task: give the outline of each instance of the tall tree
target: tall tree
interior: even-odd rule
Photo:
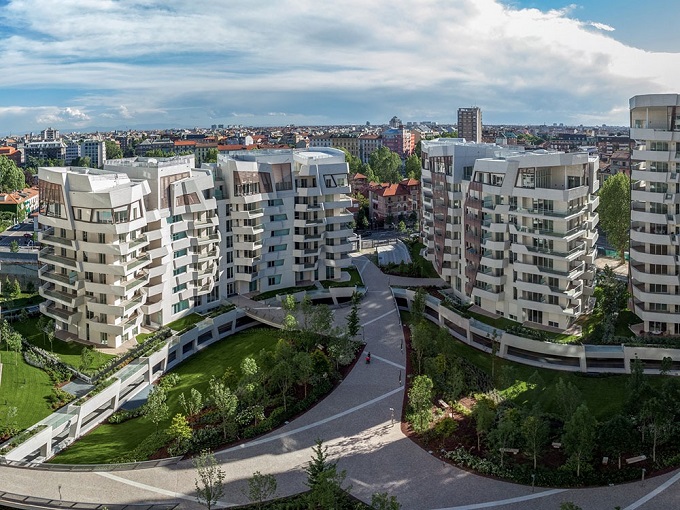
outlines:
[[[605,233],[610,244],[617,250],[622,261],[624,260],[624,253],[627,249],[629,242],[631,193],[630,192],[630,178],[624,173],[618,173],[604,181],[603,185],[599,192],[600,202],[598,209],[601,227]]]
[[[317,439],[315,445],[312,449],[314,454],[306,470],[308,477],[306,484],[311,490],[309,497],[310,508],[317,508],[330,509],[337,508],[337,503],[340,499],[340,493],[351,488],[343,488],[342,485],[346,477],[346,471],[338,471],[336,462],[329,461],[327,452],[327,448],[320,439]]]
[[[235,416],[238,403],[238,398],[223,382],[213,376],[209,382],[210,396],[211,400],[215,407],[220,419],[220,424],[223,434],[223,439],[226,440],[229,427],[233,425],[233,420]]]
[[[554,392],[555,400],[558,404],[559,408],[559,414],[563,421],[567,421],[573,414],[579,405],[583,400],[581,393],[575,385],[569,381],[565,382],[563,378],[560,377],[556,383]]]
[[[107,159],[119,159],[123,157],[123,154],[119,144],[112,140],[105,140],[106,156]]]
[[[347,317],[347,334],[351,340],[358,334],[360,328],[359,309],[359,305],[361,297],[359,293],[355,291],[352,295],[351,304],[351,308],[350,312]]]
[[[348,164],[349,170],[349,174],[352,176],[358,173],[362,173],[363,167],[361,160],[357,157],[350,154],[349,151],[343,148],[339,148],[345,153],[345,160]]]
[[[622,453],[632,446],[635,441],[635,433],[633,424],[630,419],[621,414],[617,414],[598,428],[598,444],[602,450],[609,456],[618,458],[618,468],[621,469],[621,461]]]
[[[501,467],[504,465],[504,456],[506,449],[516,447],[516,443],[520,437],[519,419],[519,415],[516,409],[506,409],[500,416],[495,428],[489,434],[489,440],[495,449],[500,453]]]
[[[26,186],[24,174],[22,170],[17,167],[14,161],[9,159],[5,156],[0,156],[0,192],[6,193],[24,189]]]
[[[290,389],[296,381],[297,377],[294,359],[296,352],[292,345],[287,341],[282,339],[278,341],[274,350],[274,364],[270,373],[270,381],[277,386],[282,395],[284,410],[287,410],[287,397]]]
[[[407,158],[405,162],[405,172],[407,177],[413,179],[420,180],[422,170],[420,157],[414,153]]]
[[[10,350],[14,351],[15,355],[15,365],[18,365],[18,362],[21,350],[22,344],[22,338],[20,334],[10,328],[9,333],[4,335],[6,344]]]
[[[433,383],[429,377],[424,375],[418,375],[413,379],[413,383],[408,393],[409,404],[412,410],[412,414],[410,418],[411,424],[416,432],[424,432],[428,427],[432,419],[432,411],[431,413]]]
[[[210,450],[204,450],[193,460],[193,464],[197,472],[198,478],[195,479],[196,496],[198,503],[205,506],[210,510],[219,500],[224,494],[224,486],[225,472],[219,467],[215,458]]]
[[[418,287],[415,293],[414,298],[411,305],[411,319],[410,323],[413,325],[417,324],[425,319],[424,315],[426,304],[426,297],[427,293],[423,287]]]
[[[575,467],[577,476],[580,477],[581,469],[584,463],[590,460],[595,446],[596,423],[595,419],[591,414],[586,404],[581,404],[575,411],[571,417],[565,424],[562,439],[566,452],[569,456],[568,463]]]
[[[401,164],[401,160],[398,154],[385,147],[385,145],[372,152],[369,158],[369,164],[377,180],[381,182],[397,183],[403,178],[400,170]]]
[[[161,421],[167,419],[169,412],[169,408],[167,402],[167,395],[164,389],[160,386],[155,386],[150,392],[146,403],[144,406],[144,416],[148,418],[156,426],[156,433],[158,433],[158,427]]]
[[[481,436],[488,434],[492,427],[496,417],[495,407],[492,401],[487,398],[483,398],[477,401],[476,405],[474,406],[472,415],[475,422],[477,438],[477,449],[480,450],[481,444]]]
[[[534,409],[523,421],[521,425],[521,430],[528,453],[532,457],[534,470],[537,468],[537,460],[545,447],[549,439],[549,427],[547,422],[540,413],[538,409]]]

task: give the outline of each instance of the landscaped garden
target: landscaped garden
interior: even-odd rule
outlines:
[[[479,351],[454,339],[445,329],[441,329],[424,318],[424,293],[420,292],[412,305],[413,314],[404,314],[404,322],[410,324],[411,335],[407,342],[410,359],[407,420],[409,424],[408,432],[427,449],[456,464],[482,473],[522,483],[549,486],[573,486],[615,483],[639,477],[641,468],[645,468],[649,475],[680,463],[680,443],[676,424],[680,418],[680,381],[671,376],[645,376],[641,361],[633,361],[632,375],[597,376],[535,368],[511,362]],[[662,369],[667,373],[672,362],[669,358]]]
[[[423,257],[420,253],[425,245],[417,240],[410,239],[403,240],[409,250],[412,261],[408,264],[402,263],[398,264],[392,263],[380,267],[382,271],[386,274],[401,276],[420,278],[440,278],[431,262]]]
[[[326,305],[302,306],[305,327],[298,326],[292,314],[287,317],[285,330],[257,329],[245,331],[226,338],[197,353],[162,378],[160,383],[153,388],[146,403],[136,410],[116,412],[107,423],[98,427],[51,460],[57,463],[98,463],[136,461],[219,447],[239,439],[245,439],[268,431],[306,409],[331,390],[341,376],[340,368],[351,366],[360,345],[351,339],[358,333],[358,299],[355,299],[346,332],[334,328],[331,310]],[[292,312],[296,305],[289,298],[285,306]]]

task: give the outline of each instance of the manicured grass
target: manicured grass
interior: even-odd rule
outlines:
[[[27,321],[15,321],[10,325],[30,343],[47,351],[52,350],[52,353],[64,362],[78,368],[81,363],[81,355],[82,351],[85,346],[76,342],[67,342],[54,338],[51,347],[49,341],[42,331],[37,328],[35,319],[30,319]],[[114,356],[94,350],[94,360],[89,371],[95,371]]]
[[[197,313],[193,313],[170,323],[165,326],[175,331],[183,331],[189,328],[197,323],[202,321],[205,317]]]
[[[414,242],[412,243],[406,243],[409,248],[412,261],[415,264],[420,265],[422,272],[422,277],[427,278],[438,278],[439,276],[434,267],[431,261],[429,261],[420,255],[421,250],[426,246],[420,242]]]
[[[350,276],[350,280],[341,282],[330,280],[321,281],[322,286],[327,289],[329,288],[342,287],[347,287],[362,286],[363,282],[360,275],[358,270],[353,267],[349,267],[351,268],[342,269],[343,272],[347,272]]]
[[[138,344],[141,344],[142,343],[154,334],[155,333],[141,333],[136,336],[136,340]]]
[[[558,412],[558,404],[553,387],[559,378],[572,383],[579,389],[592,414],[599,420],[606,420],[619,412],[627,397],[627,383],[630,375],[610,375],[596,376],[534,367],[502,359],[496,358],[495,372],[497,381],[503,378],[503,371],[512,373],[513,384],[501,390],[502,394],[519,404],[532,406],[538,404],[546,412]],[[451,337],[451,349],[457,355],[467,360],[490,375],[492,367],[491,355],[476,349]],[[541,387],[530,388],[527,382],[535,372],[544,383]],[[663,378],[656,376],[646,376],[652,386],[660,386]],[[432,335],[436,334],[437,326],[427,321],[428,327],[432,327]],[[408,321],[408,314],[403,312],[402,321]]]
[[[47,373],[26,363],[21,355],[3,350],[0,354],[1,360],[3,364],[2,377],[0,384],[0,424],[4,421],[5,414],[8,407],[16,407],[18,411],[17,423],[20,430],[29,427],[53,412],[47,400],[52,391],[52,384]]]
[[[37,293],[36,292],[32,293],[22,292],[16,299],[12,300],[8,300],[0,297],[0,306],[4,312],[9,309],[13,309],[22,308],[38,304],[44,301],[44,298]]]
[[[303,291],[307,291],[316,289],[315,285],[308,285],[310,286],[292,287],[264,292],[252,298],[257,301],[269,299],[281,294],[282,295],[292,294],[298,292]]]
[[[175,414],[184,412],[178,402],[180,393],[188,394],[191,388],[196,388],[206,397],[209,379],[213,376],[221,377],[227,368],[231,368],[240,374],[240,363],[245,357],[254,355],[263,349],[271,349],[281,336],[278,330],[256,329],[239,333],[214,344],[193,356],[172,371],[180,376],[179,384],[169,390],[167,402],[170,410],[167,420],[159,425],[160,434],[166,430]],[[123,454],[131,451],[144,439],[155,432],[155,427],[147,418],[136,418],[117,425],[103,424],[55,457],[51,462],[80,464],[85,463],[110,463]]]

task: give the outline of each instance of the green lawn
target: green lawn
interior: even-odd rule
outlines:
[[[29,319],[27,322],[16,321],[11,324],[14,329],[18,332],[30,343],[47,351],[52,350],[53,354],[66,363],[78,368],[81,362],[81,355],[84,345],[76,342],[67,342],[54,338],[51,345],[45,334],[37,328],[35,319]],[[94,350],[94,360],[90,368],[91,371],[95,371],[114,356]]]
[[[495,371],[499,380],[504,370],[510,370],[515,383],[511,386],[503,389],[501,393],[521,404],[533,405],[537,403],[547,412],[557,412],[557,404],[553,389],[554,385],[561,376],[566,382],[572,382],[580,391],[592,414],[599,420],[606,420],[620,410],[627,396],[626,384],[630,375],[610,375],[596,376],[534,367],[497,358]],[[459,356],[466,359],[489,374],[491,373],[491,356],[451,337],[453,351]],[[544,382],[543,387],[530,389],[526,381],[536,372]],[[656,376],[646,376],[653,387],[661,384],[663,378]],[[437,326],[427,321],[435,336]],[[402,321],[408,321],[408,314],[403,312]]]
[[[272,349],[279,338],[278,330],[257,329],[239,333],[214,344],[193,356],[172,371],[180,376],[180,383],[168,392],[168,403],[170,410],[168,419],[160,425],[159,430],[163,431],[168,427],[174,414],[184,413],[178,403],[179,394],[188,393],[192,387],[197,389],[206,397],[209,379],[213,376],[221,377],[229,366],[239,373],[241,360],[246,357],[257,353],[263,349]],[[51,462],[80,464],[85,463],[106,463],[111,462],[122,454],[131,451],[144,439],[155,432],[155,426],[145,418],[136,418],[120,424],[114,425],[105,424],[100,426],[55,457]]]
[[[197,323],[202,321],[205,317],[197,313],[193,313],[165,325],[174,331],[183,331],[189,328]]]
[[[22,356],[3,350],[0,354],[1,360],[3,364],[2,377],[0,384],[0,424],[4,421],[5,414],[7,407],[16,407],[18,411],[18,428],[23,429],[34,424],[53,412],[47,400],[52,391],[52,384],[46,372],[25,363]]]
[[[421,250],[426,247],[423,243],[419,242],[415,242],[411,243],[406,243],[407,247],[409,247],[411,259],[413,264],[419,264],[423,271],[422,277],[427,278],[438,278],[439,276],[432,263],[420,255]]]
[[[329,288],[342,287],[347,287],[362,286],[363,282],[358,270],[353,267],[349,267],[351,268],[342,269],[343,272],[347,272],[350,277],[350,281],[344,281],[340,282],[332,280],[327,280],[321,281],[322,286],[327,289]]]
[[[44,301],[44,298],[37,293],[32,293],[22,292],[19,297],[13,300],[8,300],[0,297],[0,305],[3,311],[10,309],[22,308],[38,304]]]

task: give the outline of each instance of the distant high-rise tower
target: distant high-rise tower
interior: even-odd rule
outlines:
[[[465,138],[467,142],[481,143],[482,137],[482,113],[480,107],[472,107],[468,108],[459,108],[457,125],[459,138]]]

